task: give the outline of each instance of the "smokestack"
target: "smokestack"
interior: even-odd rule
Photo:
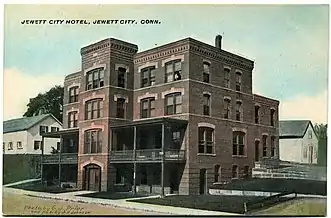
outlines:
[[[222,36],[221,35],[217,35],[215,39],[215,47],[219,49],[220,51],[222,48]]]

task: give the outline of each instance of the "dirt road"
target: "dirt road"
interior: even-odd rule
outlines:
[[[13,193],[3,192],[3,215],[31,215],[29,216],[38,215],[46,216],[49,215],[96,215],[154,215],[150,213],[146,213],[138,211],[132,211],[124,209],[100,205],[71,202],[62,201],[49,199],[44,199],[22,195]]]

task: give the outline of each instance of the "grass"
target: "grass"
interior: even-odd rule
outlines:
[[[148,215],[148,213],[134,211],[95,204],[89,204],[74,202],[70,202],[48,199],[44,199],[17,194],[5,192],[3,192],[2,205],[2,209],[3,215],[20,216],[85,216],[91,216],[95,215],[112,216],[122,215],[126,216],[139,215]]]
[[[326,199],[296,199],[298,200],[294,200],[274,206],[267,209],[259,212],[257,215],[275,215],[280,216],[284,215],[289,216],[326,216],[326,212],[327,204]]]
[[[95,192],[97,193],[84,194],[79,196],[86,197],[98,198],[105,199],[110,199],[114,200],[121,199],[133,198],[144,197],[149,196],[145,194],[141,194],[139,193],[135,194],[127,192],[118,193],[112,192]]]
[[[244,205],[243,207],[244,202],[252,200],[263,199],[263,197],[248,196],[242,197],[244,196],[224,196],[208,195],[188,196],[181,195],[177,196],[169,196],[162,198],[154,198],[131,200],[127,201],[134,202],[162,205],[178,207],[182,207],[196,209],[215,211],[219,211],[233,213],[237,213],[244,214]]]
[[[275,192],[296,191],[299,194],[305,194],[322,195],[326,196],[327,192],[327,185],[326,181],[301,180],[289,179],[280,179],[261,179],[239,180],[228,184],[222,185],[214,185],[212,188],[220,189],[235,190],[260,191]]]
[[[64,193],[68,192],[77,191],[77,189],[69,189],[60,187],[52,186],[44,186],[46,185],[39,183],[41,182],[33,182],[35,183],[23,184],[12,186],[11,187],[11,188],[15,188],[20,189],[31,191],[40,192],[54,193],[55,194],[60,193]]]

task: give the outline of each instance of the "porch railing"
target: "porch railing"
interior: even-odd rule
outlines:
[[[134,151],[132,150],[111,151],[110,152],[110,161],[131,161],[135,160],[139,162],[148,161],[161,161],[163,156],[164,155],[164,160],[167,161],[184,161],[185,159],[185,150],[175,150],[169,149],[164,151],[164,154],[163,153],[161,149],[146,149],[142,150],[136,150],[136,154],[134,157]]]
[[[59,163],[66,164],[77,164],[78,162],[78,154],[76,153],[61,153],[61,162]],[[42,158],[42,162],[45,164],[58,164],[59,162],[59,157],[60,153],[55,153],[57,154],[44,154]]]

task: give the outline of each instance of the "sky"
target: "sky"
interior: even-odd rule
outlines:
[[[64,76],[80,70],[81,66],[80,48],[106,38],[112,37],[137,44],[141,51],[184,38],[191,37],[203,42],[213,45],[216,34],[222,34],[222,49],[249,58],[255,62],[253,73],[253,91],[258,94],[266,96],[280,101],[279,115],[281,119],[308,119],[316,123],[327,123],[327,90],[329,51],[329,16],[328,5],[5,5],[4,19],[4,120],[21,117],[27,108],[28,99],[34,97],[39,93],[46,91],[53,86],[63,84]],[[28,19],[64,19],[86,19],[90,21],[97,19],[133,19],[138,21],[137,25],[22,25],[20,21]],[[159,19],[162,24],[146,25],[139,24],[140,19]]]

